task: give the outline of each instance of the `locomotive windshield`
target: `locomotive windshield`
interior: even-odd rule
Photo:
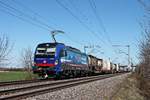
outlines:
[[[55,56],[56,48],[56,44],[50,44],[46,43],[48,44],[40,44],[38,45],[35,53],[35,57],[38,58],[48,58],[46,57],[50,58],[54,58]]]

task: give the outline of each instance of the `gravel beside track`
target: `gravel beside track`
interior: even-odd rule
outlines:
[[[111,100],[111,98],[110,98],[115,92],[114,90],[116,89],[117,85],[118,84],[122,82],[129,74],[130,73],[125,73],[127,74],[124,74],[117,76],[101,80],[88,83],[72,87],[56,91],[32,97],[25,99],[26,100]]]

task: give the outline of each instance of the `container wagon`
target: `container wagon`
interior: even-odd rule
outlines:
[[[102,60],[102,64],[103,64],[102,68],[102,72],[105,73],[111,73],[111,65],[109,60]]]

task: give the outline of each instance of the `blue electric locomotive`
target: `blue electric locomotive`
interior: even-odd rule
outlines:
[[[34,61],[33,72],[38,74],[38,75],[43,77],[44,78],[52,77],[71,76],[86,75],[89,73],[88,60],[88,58],[86,54],[81,52],[81,51],[75,48],[69,47],[71,46],[66,46],[62,43],[42,43],[37,46],[34,56]]]

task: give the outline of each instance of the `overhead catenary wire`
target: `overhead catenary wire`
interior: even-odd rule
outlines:
[[[46,18],[41,15],[36,11],[33,10],[29,7],[20,2],[16,0],[12,0],[13,2],[14,3],[23,8],[26,10],[27,10],[35,15],[44,21],[45,21],[45,23],[50,21],[51,20],[46,20]],[[51,23],[58,27],[59,26],[55,23],[51,21],[50,23]],[[35,16],[35,18],[36,18],[36,17]],[[47,25],[48,25],[48,24],[47,23]]]
[[[101,22],[102,24],[101,19],[100,21],[97,15],[96,10],[95,8],[94,10],[93,4],[90,0],[88,1],[90,5],[89,5],[92,11],[95,16],[100,27],[100,28],[97,28],[98,33],[103,39],[104,40],[106,41],[106,43],[110,44],[109,43],[108,41],[107,43],[107,40],[108,40],[106,35],[105,35],[103,31],[102,31],[99,29],[102,28]],[[105,37],[106,39],[104,39]]]
[[[50,29],[56,29],[54,28],[53,27],[48,25],[41,21],[37,19],[35,19],[29,15],[24,13],[21,11],[7,4],[2,1],[0,1],[0,4],[8,8],[9,9],[10,9],[17,12],[18,13],[22,16],[24,16],[32,20],[33,21],[38,23]]]
[[[98,40],[102,40],[103,42],[103,39],[98,36],[100,35],[98,35],[87,25],[80,20],[80,18],[77,18],[79,17],[75,15],[71,10],[58,0],[55,1],[62,7],[69,13],[70,13],[70,15],[74,17],[83,27],[89,31],[89,33],[90,33],[95,36]]]
[[[42,29],[49,31],[50,30],[44,27],[34,23],[30,21],[19,16],[14,14],[11,12],[7,11],[3,9],[0,9],[0,11],[1,11],[14,17],[18,18],[18,19],[31,24]],[[5,7],[4,6],[4,8],[5,8]]]
[[[17,9],[1,1],[0,2],[1,7],[5,8],[4,9],[0,9],[0,11],[1,11],[14,17],[18,18],[18,19],[31,24],[42,29],[47,30],[45,31],[50,31],[50,29],[55,30],[56,30],[56,29],[50,26],[46,23],[41,21],[36,18],[36,21],[34,18],[36,17],[29,16],[31,15],[26,14],[20,10]],[[34,14],[46,21],[44,17],[39,14],[26,6],[21,3],[17,1],[17,2],[14,0],[17,5],[20,5],[26,9],[27,9]],[[65,34],[69,40],[75,43],[79,43],[77,44],[82,45],[80,44],[84,45],[78,41],[72,40],[70,36],[67,34]]]
[[[5,8],[6,10],[1,9],[1,11],[6,13],[19,19],[25,22],[27,22],[31,24],[41,28],[45,30],[50,31],[50,29],[56,29],[50,26],[46,23],[34,18],[35,17],[29,16],[31,15],[26,14],[20,10],[17,9],[1,1],[0,0],[0,5],[2,5],[1,7]],[[89,29],[87,30],[98,39],[100,39],[100,37],[90,28],[92,27],[90,27],[84,23],[83,22],[80,18],[77,18],[79,17],[75,15],[74,17],[76,17],[76,18],[80,23],[81,24],[87,29]],[[31,11],[32,13],[41,18],[44,20],[45,20],[45,18],[41,16],[41,15],[37,13],[32,10]],[[71,37],[67,34],[64,35],[67,35],[68,38],[75,43],[78,43],[79,45],[82,44],[78,41],[70,39],[73,37]],[[20,15],[16,15],[16,11],[17,13]],[[75,14],[73,13],[72,13],[73,15]],[[107,30],[105,29],[104,29],[105,31]],[[55,0],[57,1],[59,0]],[[101,40],[103,40],[102,38]]]
[[[90,25],[92,23],[90,19],[78,8],[80,7],[76,7],[76,5],[72,2],[74,1],[67,0],[70,4],[72,8],[73,9],[77,12],[80,13],[78,14],[84,18],[81,18],[87,22],[88,22],[88,20]]]
[[[71,6],[67,8],[73,8],[69,10],[74,10],[78,13],[80,13],[77,15],[80,15],[84,21],[84,22],[89,22],[89,24],[88,25],[92,23],[91,20],[87,17],[88,16],[84,14],[79,8],[80,7],[76,7],[76,5],[72,2],[73,1],[67,0],[70,5]],[[101,35],[101,41],[104,43],[107,43],[107,41],[105,42],[105,41],[104,37],[105,39],[104,35],[103,38],[101,34],[100,37]],[[66,2],[64,1],[62,2],[66,4]],[[100,30],[99,33],[101,33]],[[92,28],[91,26],[90,28]],[[88,23],[86,23],[86,24],[87,24]],[[99,35],[99,34],[98,33],[98,35]]]
[[[104,25],[98,13],[97,12],[96,8],[97,8],[95,3],[94,0],[88,0],[93,12],[95,16],[98,21],[99,25],[103,30],[104,34],[105,32],[106,38],[111,45],[112,45],[111,39],[110,38]]]
[[[56,0],[56,2],[68,12],[82,25],[85,29],[88,29],[86,30],[90,32],[88,33],[90,33],[96,37],[97,39],[105,44],[104,38],[99,37],[99,35],[95,33],[95,29],[94,31],[90,28],[92,27],[90,27],[83,22],[77,15],[73,13],[71,9],[68,8],[70,7],[68,7],[63,3],[65,3],[64,0],[62,4],[59,0]],[[73,8],[77,11],[77,10],[79,10],[74,7]],[[101,43],[96,43],[99,44]],[[82,14],[82,13],[81,12],[81,14]]]
[[[99,25],[102,29],[105,36],[103,37],[107,37],[106,38],[109,44],[112,49],[113,52],[114,50],[114,53],[118,54],[117,53],[117,52],[112,45],[113,45],[111,40],[106,29],[106,27],[105,27],[103,22],[97,11],[97,9],[96,5],[95,0],[88,0],[92,10],[97,20]]]
[[[25,8],[25,9],[30,11],[32,13],[36,15],[47,22],[49,21],[47,20],[46,19],[46,18],[42,16],[37,12],[34,11],[30,8],[18,1],[14,0],[11,0],[14,2],[19,5],[20,5]],[[71,41],[75,43],[78,43],[80,45],[81,44],[82,45],[84,44],[80,42],[73,39],[72,38],[69,34],[71,32],[64,32],[67,34],[65,34],[67,38]],[[60,26],[53,22],[50,22],[53,24],[61,29],[62,29]],[[56,29],[55,28],[55,30],[56,30]]]
[[[87,20],[90,20],[88,18],[85,18],[86,16],[79,10],[78,7],[76,7],[73,3],[74,3],[68,0],[68,1],[71,4],[72,9],[73,9],[80,14],[79,15],[83,17],[83,19],[85,19],[87,21]],[[102,34],[102,32],[99,31],[99,33],[101,33],[102,35],[100,35],[102,39],[100,40],[103,41],[103,43],[105,43],[105,41],[104,41],[105,39],[104,38],[106,38],[108,40],[108,44],[112,45],[111,40],[109,38],[107,38],[107,36],[106,37],[104,36],[102,37],[103,34]],[[99,23],[100,27],[102,27],[104,32],[106,32],[106,30],[102,22],[100,22],[102,25],[101,25]],[[94,9],[94,6],[92,10],[93,11],[93,9],[94,9],[95,12],[97,11]],[[65,3],[65,1],[62,2]],[[68,10],[69,10],[69,7],[68,7]],[[97,18],[98,16],[96,16]],[[80,19],[79,17],[78,19]],[[71,12],[71,9],[70,9]],[[96,6],[95,7],[96,8]],[[60,2],[61,3],[61,2]],[[66,7],[66,6],[65,6]],[[73,12],[72,13],[73,13]],[[74,15],[75,15],[75,14]],[[78,17],[78,16],[77,16]],[[99,20],[99,19],[98,19]],[[101,21],[101,20],[100,20]],[[98,35],[97,35],[98,36]],[[99,37],[98,38],[99,38]]]
[[[96,5],[95,0],[89,0],[91,6],[96,17],[99,23],[99,24],[103,30],[104,34],[105,32],[106,38],[112,47],[113,48],[112,44],[113,46],[113,44],[110,37],[104,24],[102,20],[97,11],[97,9]]]
[[[76,5],[72,2],[69,0],[68,1],[70,4],[73,10],[74,9],[77,13],[78,11],[79,15],[83,17],[82,19],[88,22],[89,20],[89,23],[92,23],[88,17],[82,13],[83,12],[79,10],[77,6],[76,8]],[[105,42],[101,36],[101,40],[104,44]],[[64,3],[65,3],[65,2],[64,1]],[[88,27],[89,27],[89,26],[88,25]],[[95,34],[96,34],[96,33],[95,32]]]
[[[25,8],[25,9],[30,11],[32,13],[36,15],[47,22],[48,22],[50,21],[46,20],[46,18],[42,16],[37,12],[33,11],[33,10],[22,3],[18,1],[15,0],[11,0],[14,2],[19,5],[20,5]],[[65,34],[67,38],[71,41],[75,43],[78,43],[80,45],[81,44],[82,45],[84,44],[80,42],[73,39],[71,39],[73,38],[68,35],[69,32],[64,32],[68,34]],[[60,28],[61,30],[60,26],[53,22],[50,23],[52,23],[56,26]],[[55,28],[55,30],[56,30],[56,29]]]

